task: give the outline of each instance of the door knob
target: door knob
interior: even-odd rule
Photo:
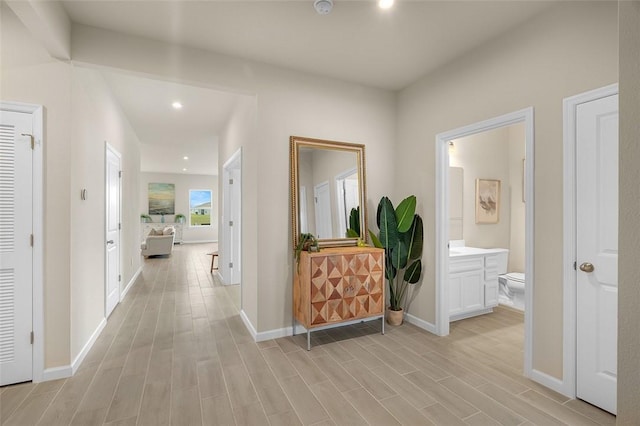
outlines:
[[[109,240],[108,239],[107,244],[114,244],[114,240]]]
[[[591,263],[587,262],[580,264],[580,270],[585,272],[590,273],[594,271],[594,265]]]

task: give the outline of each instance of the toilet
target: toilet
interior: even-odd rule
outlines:
[[[522,311],[525,311],[525,301],[524,297],[525,283],[525,276],[523,273],[515,272],[504,274],[499,276],[499,303]]]

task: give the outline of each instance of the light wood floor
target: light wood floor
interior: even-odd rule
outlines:
[[[380,321],[313,333],[313,349],[307,353],[304,336],[254,343],[238,315],[238,286],[224,287],[209,273],[211,245],[177,246],[171,258],[146,260],[142,276],[109,319],[107,326],[73,378],[36,384],[26,383],[0,389],[0,424],[5,425],[193,425],[298,425],[397,425],[555,425],[614,425],[616,418],[579,400],[570,400],[522,377],[523,316],[507,309],[499,309],[493,314],[453,323],[450,337],[440,338],[407,324],[394,328],[388,326],[386,336],[379,335]]]

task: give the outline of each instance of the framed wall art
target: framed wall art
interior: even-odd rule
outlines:
[[[476,179],[476,224],[496,224],[499,222],[500,200],[501,184],[501,180],[483,179]]]
[[[148,183],[148,190],[149,215],[175,215],[175,184],[169,183]]]

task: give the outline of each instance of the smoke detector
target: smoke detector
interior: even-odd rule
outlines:
[[[314,3],[314,7],[317,13],[321,15],[326,15],[330,13],[332,9],[333,5],[333,1],[331,0],[315,0]]]

